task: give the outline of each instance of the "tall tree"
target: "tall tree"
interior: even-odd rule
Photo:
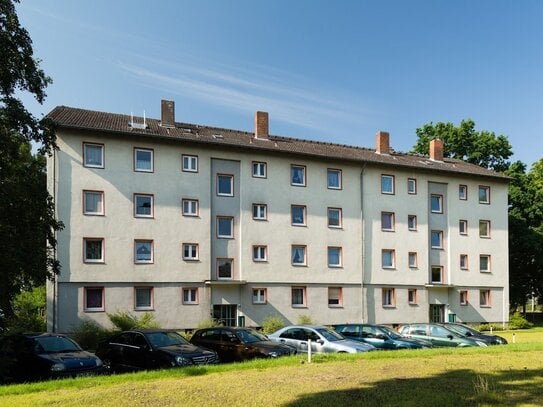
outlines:
[[[437,138],[441,139],[444,143],[444,156],[463,160],[476,165],[498,171],[503,171],[507,169],[509,165],[508,160],[512,154],[512,147],[506,136],[502,135],[496,136],[495,133],[487,131],[475,131],[475,123],[470,119],[460,121],[462,122],[457,126],[450,122],[446,123],[442,122],[432,123],[427,124],[415,130],[418,137],[417,142],[412,151],[416,153],[427,154],[430,141]]]
[[[55,130],[52,122],[46,118],[39,120],[29,112],[17,96],[23,93],[30,93],[41,105],[46,97],[45,88],[52,82],[39,67],[39,60],[34,58],[31,38],[26,30],[20,25],[15,7],[18,0],[0,0],[0,206],[0,234],[3,238],[3,252],[2,271],[0,275],[0,330],[8,317],[13,316],[12,300],[22,289],[45,283],[45,279],[59,272],[60,265],[53,255],[56,247],[55,232],[61,228],[63,224],[55,220],[53,200],[46,190],[45,154],[51,154],[56,147],[55,140]],[[37,154],[32,154],[31,141],[39,145]]]

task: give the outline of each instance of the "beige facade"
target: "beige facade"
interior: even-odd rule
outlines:
[[[389,324],[445,319],[452,313],[465,322],[506,321],[508,312],[507,207],[507,178],[460,162],[437,162],[426,158],[388,155],[388,146],[379,154],[371,150],[268,136],[267,123],[255,134],[180,124],[164,125],[150,119],[143,129],[135,126],[124,116],[59,107],[49,115],[59,123],[58,149],[48,163],[48,188],[55,198],[57,216],[66,226],[58,235],[58,256],[63,270],[48,287],[48,329],[65,333],[86,318],[108,326],[107,312],[126,311],[136,315],[149,311],[163,327],[189,329],[212,317],[228,324],[261,325],[265,317],[277,315],[293,324],[303,314],[322,324],[368,321]],[[479,188],[488,192],[489,202],[479,203]],[[436,196],[441,198],[441,212],[431,210]],[[416,215],[416,230],[409,229],[408,218]],[[459,199],[459,187],[467,191],[467,199]],[[432,248],[432,239],[441,236],[440,246]],[[459,231],[459,221],[465,221],[468,229]],[[393,165],[398,158],[404,165]],[[440,267],[439,282],[435,269]]]

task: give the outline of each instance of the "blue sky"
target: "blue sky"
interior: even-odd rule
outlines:
[[[20,20],[33,39],[35,56],[42,60],[42,67],[54,82],[48,89],[48,97],[43,107],[24,98],[31,111],[40,116],[59,104],[103,111],[160,118],[160,99],[175,99],[177,121],[253,131],[254,111],[261,110],[270,112],[270,134],[374,147],[376,130],[390,131],[392,148],[398,151],[409,151],[416,142],[416,128],[428,122],[474,120],[478,130],[487,130],[508,136],[515,153],[513,159],[530,164],[542,158],[540,137],[543,128],[543,1],[473,0],[348,1],[286,0],[263,1],[255,0],[164,0],[160,1],[112,0],[24,0],[17,7]]]

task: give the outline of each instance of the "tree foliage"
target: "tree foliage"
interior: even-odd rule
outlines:
[[[415,130],[418,137],[416,145],[413,148],[412,152],[422,154],[428,154],[430,141],[434,139],[441,139],[444,143],[444,156],[457,159],[463,160],[476,165],[498,171],[503,171],[507,169],[509,165],[508,160],[512,154],[512,147],[506,136],[502,135],[495,136],[495,133],[487,131],[475,131],[475,123],[470,119],[460,121],[462,122],[457,126],[450,122],[446,123],[443,122],[429,123]]]
[[[12,303],[13,298],[24,289],[44,283],[46,278],[58,273],[60,267],[54,256],[54,251],[56,246],[55,232],[63,226],[55,220],[53,200],[46,190],[45,154],[50,154],[56,148],[55,139],[55,131],[53,123],[47,118],[39,119],[33,116],[24,106],[18,96],[24,93],[30,93],[41,105],[46,97],[45,88],[52,82],[39,67],[39,60],[34,58],[31,38],[26,30],[20,25],[15,8],[16,1],[0,0],[0,221],[0,234],[3,238],[3,252],[2,273],[0,273],[0,329],[13,314]],[[39,146],[37,155],[32,154],[31,142]]]

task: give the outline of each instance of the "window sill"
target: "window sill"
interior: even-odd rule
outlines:
[[[93,308],[89,309],[84,309],[84,312],[88,313],[105,312],[105,308],[96,309],[92,309]]]
[[[344,308],[343,305],[330,305],[329,303],[328,307],[331,308],[338,309],[342,309]]]
[[[183,302],[183,305],[199,305],[199,303],[195,302]]]
[[[198,258],[183,258],[184,261],[193,263],[200,262],[200,259]]]
[[[294,305],[293,303],[292,308],[307,308],[307,306],[305,305]]]

